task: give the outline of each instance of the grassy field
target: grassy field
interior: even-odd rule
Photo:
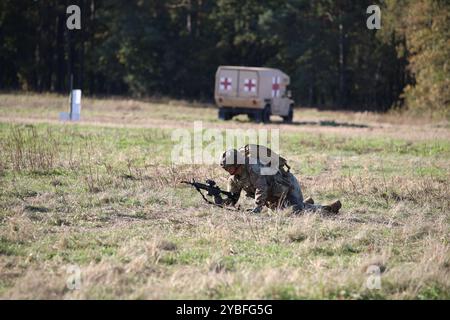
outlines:
[[[119,99],[83,99],[82,122],[75,124],[63,124],[58,121],[58,113],[66,110],[68,98],[54,95],[0,94],[0,298],[53,299],[144,299],[215,298],[336,299],[450,299],[450,128],[448,123],[430,123],[423,119],[412,119],[393,114],[322,112],[311,109],[297,109],[294,125],[283,125],[276,117],[270,126],[251,124],[244,116],[227,123],[216,120],[216,110],[207,105],[170,101],[140,101]],[[213,178],[223,187],[226,183],[226,173],[217,166],[175,165],[171,162],[173,128],[192,130],[194,120],[202,120],[205,128],[271,128],[280,129],[280,151],[292,165],[292,170],[299,179],[305,196],[311,196],[319,203],[339,198],[344,205],[338,217],[315,214],[292,215],[290,211],[273,211],[266,209],[259,215],[228,211],[205,204],[196,191],[180,184],[180,180]],[[252,207],[252,201],[241,199],[241,207]],[[78,278],[76,289],[72,287],[74,276]]]

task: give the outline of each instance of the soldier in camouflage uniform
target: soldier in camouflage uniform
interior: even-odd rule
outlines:
[[[300,186],[298,181],[292,173],[288,172],[282,172],[277,169],[276,174],[268,175],[261,174],[261,171],[264,166],[258,161],[254,164],[250,163],[248,158],[236,149],[230,149],[223,154],[220,163],[221,167],[225,169],[230,175],[228,182],[228,191],[236,195],[233,200],[229,199],[227,205],[235,205],[239,199],[240,194],[242,190],[246,192],[246,196],[255,199],[255,208],[251,210],[254,213],[259,213],[265,205],[270,208],[283,208],[292,206],[295,213],[305,210],[315,211],[321,209],[328,212],[337,214],[342,205],[338,200],[329,205],[316,205],[311,197],[304,201]]]

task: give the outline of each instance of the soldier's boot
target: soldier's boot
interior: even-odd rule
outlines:
[[[303,203],[312,204],[310,205],[314,204],[314,201],[312,197],[309,197],[303,201],[305,202]]]
[[[331,213],[337,214],[342,206],[341,202],[338,200],[335,201],[328,205],[323,205],[322,208],[326,211],[330,212]]]

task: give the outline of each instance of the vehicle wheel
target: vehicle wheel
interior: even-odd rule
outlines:
[[[220,108],[218,114],[219,119],[227,121],[228,120],[232,119],[233,115],[230,111],[225,109],[226,108]]]
[[[290,105],[289,110],[289,112],[287,116],[283,116],[282,119],[283,117],[283,122],[286,123],[292,123],[293,119],[293,107],[294,106]]]
[[[268,103],[264,108],[261,113],[262,122],[265,123],[270,123],[270,117],[271,113],[270,106]]]
[[[262,121],[262,113],[261,111],[256,113],[253,116],[253,121],[256,123],[261,123]]]

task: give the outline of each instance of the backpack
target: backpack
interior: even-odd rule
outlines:
[[[278,157],[279,164],[279,168],[278,168],[280,172],[283,176],[287,175],[290,171],[290,167],[287,163],[287,160],[271,150],[270,148],[264,146],[253,144],[248,144],[237,150],[244,155],[246,159],[254,159],[258,162],[265,166],[270,166],[273,158]]]

